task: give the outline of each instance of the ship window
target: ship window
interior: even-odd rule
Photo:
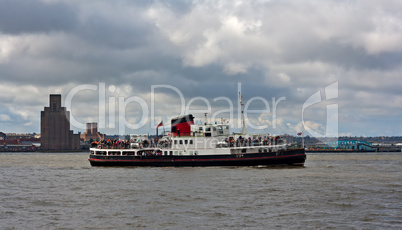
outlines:
[[[213,131],[217,131],[216,127],[213,127]]]
[[[189,154],[192,155],[193,155],[193,151],[189,151]]]
[[[183,144],[183,140],[179,140],[180,144]]]
[[[169,155],[173,155],[173,151],[169,151]]]
[[[190,144],[193,144],[193,140],[190,140]]]
[[[245,153],[247,152],[247,149],[241,149],[243,150],[240,152]]]
[[[203,131],[203,127],[199,127],[199,131]]]
[[[186,146],[188,144],[188,140],[185,140],[184,144],[185,142]]]
[[[178,155],[178,151],[174,151],[174,155]]]
[[[174,144],[177,144],[177,140],[174,140]]]
[[[194,155],[198,155],[198,151],[194,151]]]
[[[182,151],[179,151],[179,155],[182,155]]]
[[[168,151],[164,151],[164,154],[165,156],[168,155]]]
[[[211,131],[211,129],[212,128],[208,127],[207,126],[206,131]]]

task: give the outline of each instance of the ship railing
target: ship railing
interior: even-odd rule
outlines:
[[[127,145],[109,145],[104,144],[96,146],[96,148],[101,149],[130,149],[130,145],[129,144]]]
[[[286,144],[282,144],[280,145],[243,145],[228,147],[231,148],[254,148],[258,147],[269,148],[283,148],[288,146]]]
[[[274,143],[267,141],[244,141],[240,140],[238,141],[229,141],[231,142],[226,141],[226,146],[225,146],[222,144],[220,144],[220,146],[225,147],[256,147],[260,146],[269,147],[273,147],[285,144],[283,142],[275,143]]]

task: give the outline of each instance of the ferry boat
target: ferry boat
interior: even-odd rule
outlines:
[[[305,150],[303,148],[295,149],[290,149],[281,136],[271,136],[267,134],[246,134],[244,124],[242,133],[234,133],[230,134],[228,124],[223,122],[219,124],[209,124],[206,122],[201,125],[194,124],[194,118],[192,114],[181,116],[171,119],[171,130],[169,134],[162,137],[158,141],[135,138],[135,141],[121,145],[107,145],[107,143],[101,141],[98,146],[90,149],[89,161],[92,166],[158,166],[163,167],[172,166],[176,167],[183,166],[191,167],[200,166],[254,166],[277,165],[286,165],[303,166],[306,158]]]
[[[171,129],[170,133],[157,140],[147,140],[144,136],[138,135],[132,135],[130,143],[125,142],[113,143],[103,141],[99,142],[97,147],[90,149],[89,161],[92,166],[156,166],[163,167],[172,166],[176,167],[183,166],[191,167],[200,166],[254,166],[277,165],[286,165],[303,166],[306,159],[305,148],[291,149],[280,136],[271,136],[267,134],[246,134],[246,129],[244,117],[244,112],[241,94],[239,92],[242,120],[242,133],[229,133],[229,124],[224,122],[212,124],[207,122],[207,114],[205,114],[205,122],[201,125],[194,124],[194,116],[190,114],[171,119]]]

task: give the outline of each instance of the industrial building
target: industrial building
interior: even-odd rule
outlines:
[[[69,120],[70,116],[70,112],[66,110],[66,108],[61,106],[61,95],[57,94],[50,94],[49,107],[44,107],[44,111],[41,111],[41,150],[56,150],[60,151],[73,150],[80,150],[80,134],[73,134],[73,131],[70,130],[70,124]]]

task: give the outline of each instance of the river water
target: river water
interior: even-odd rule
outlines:
[[[305,167],[222,167],[200,168],[106,168],[90,167],[88,160],[88,155],[83,153],[0,153],[0,229],[250,229],[402,229],[402,153],[308,154]]]

